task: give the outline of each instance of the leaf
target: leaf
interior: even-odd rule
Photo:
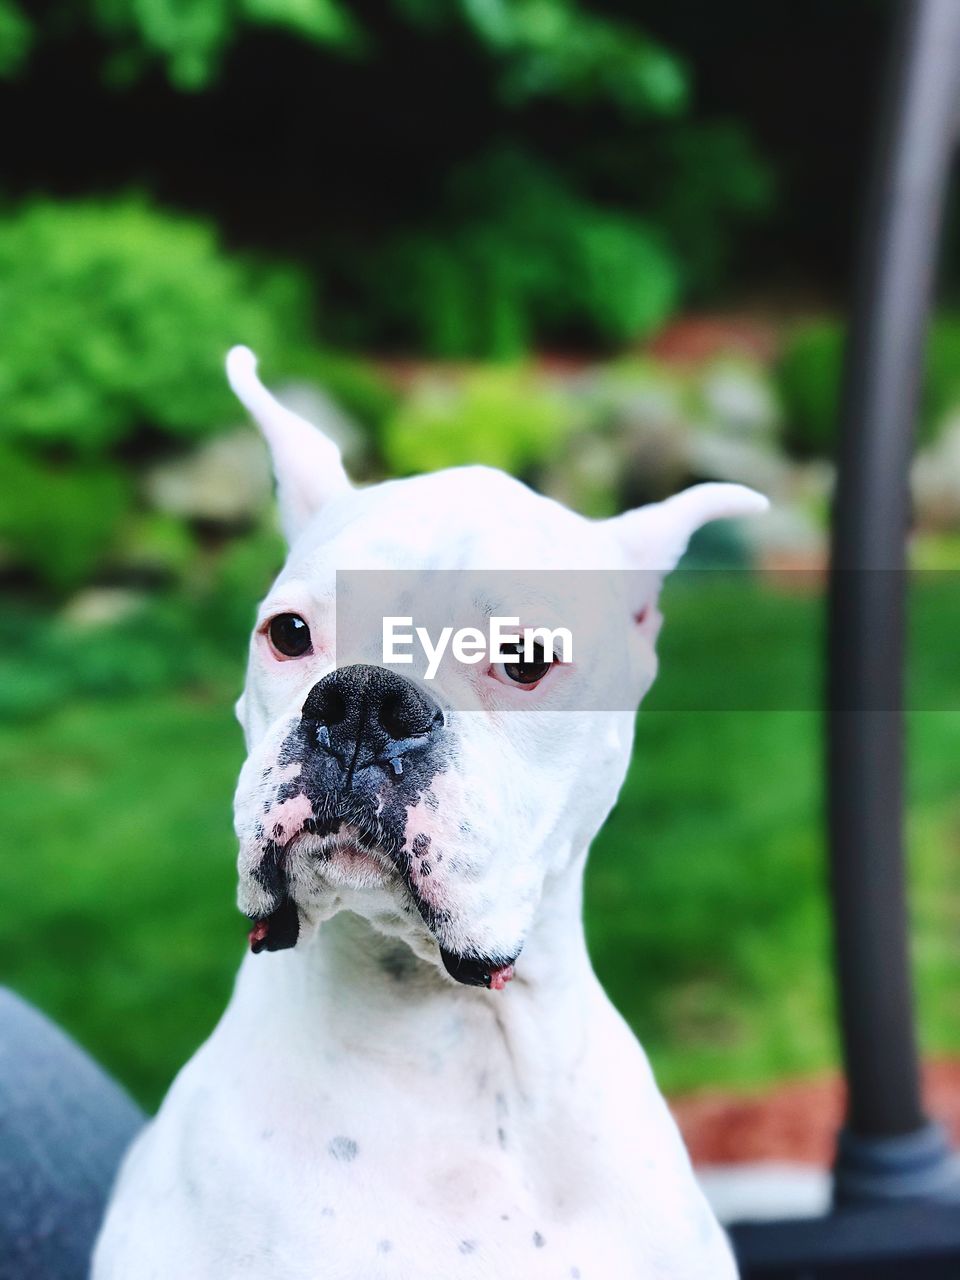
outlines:
[[[22,66],[32,45],[33,33],[30,24],[14,0],[0,0],[0,77],[8,77],[14,75]]]
[[[241,11],[246,18],[258,24],[284,27],[315,42],[340,47],[356,46],[360,42],[361,32],[355,21],[345,8],[334,0],[242,0]]]

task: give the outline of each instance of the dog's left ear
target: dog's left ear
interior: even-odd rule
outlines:
[[[685,551],[692,534],[706,523],[721,518],[733,518],[762,513],[770,504],[764,496],[742,485],[725,483],[704,483],[692,487],[666,500],[633,510],[609,520],[608,525],[627,552],[632,568],[651,571],[655,575],[664,575],[673,570]]]
[[[282,405],[261,383],[256,372],[257,359],[247,347],[237,346],[228,353],[226,364],[228,380],[234,392],[258,424],[269,448],[276,480],[281,523],[287,541],[292,544],[307,523],[328,498],[351,487],[337,445],[314,426]]]
[[[661,502],[638,508],[608,520],[606,524],[625,551],[629,569],[639,571],[640,584],[633,600],[633,617],[639,633],[651,645],[655,644],[662,620],[658,604],[659,592],[665,576],[674,569],[683,555],[694,532],[705,524],[719,518],[733,518],[761,513],[769,507],[768,500],[757,492],[741,485],[725,483],[704,483],[690,488]],[[648,677],[653,678],[654,667]]]
[[[641,507],[612,518],[607,524],[626,550],[633,568],[666,574],[674,568],[684,553],[692,534],[703,525],[719,518],[732,518],[761,513],[768,508],[769,502],[764,496],[742,485],[725,483],[704,483],[692,487],[661,502]]]

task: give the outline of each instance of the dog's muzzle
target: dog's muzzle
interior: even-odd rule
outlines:
[[[281,801],[302,792],[309,798],[313,813],[300,834],[330,835],[346,827],[357,834],[358,842],[388,853],[403,875],[402,857],[407,807],[416,802],[442,765],[443,710],[412,682],[380,666],[354,665],[331,672],[313,687],[303,705],[299,722],[284,745],[284,755],[300,763],[298,777],[276,796]],[[255,919],[249,941],[254,952],[291,948],[299,937],[299,917],[288,887],[286,864],[287,846],[268,841],[256,877],[277,904],[269,915]]]
[[[331,672],[314,686],[304,702],[300,721],[284,747],[301,764],[297,778],[289,784],[291,793],[309,796],[313,814],[300,832],[325,837],[347,828],[361,847],[375,849],[390,858],[429,929],[438,929],[437,911],[422,899],[409,875],[409,855],[404,854],[408,807],[415,805],[445,763],[443,710],[417,685],[380,666],[355,665]],[[286,866],[288,845],[268,844],[256,876],[277,904],[269,915],[255,919],[249,937],[253,952],[282,950],[294,946],[299,938],[299,913],[289,886]],[[513,975],[513,957],[457,954],[440,945],[440,957],[448,974],[462,984],[500,990]]]

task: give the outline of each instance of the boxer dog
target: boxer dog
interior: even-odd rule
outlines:
[[[289,558],[258,612],[239,712],[248,752],[236,793],[240,909],[251,919],[250,944],[230,1004],[212,1035],[183,1070],[123,1164],[95,1252],[93,1280],[723,1280],[737,1274],[728,1244],[704,1199],[643,1051],[604,994],[591,968],[580,914],[587,849],[615,801],[630,762],[635,709],[655,676],[659,584],[704,522],[762,511],[767,501],[741,485],[705,484],[612,519],[587,520],[495,469],[467,467],[354,489],[332,440],[279,404],[258,380],[253,354],[239,347],[227,357],[230,384],[262,429],[271,452]],[[337,571],[378,570],[386,597],[392,580],[455,583],[474,571],[516,568],[550,572],[560,598],[568,571],[617,571],[597,594],[588,635],[562,664],[540,649],[499,663],[442,661],[430,682],[420,668],[384,666],[377,637],[335,662]],[[482,622],[494,606],[443,588],[460,621]],[[407,596],[383,599],[384,617],[417,612]],[[531,602],[506,601],[506,613],[523,613]]]

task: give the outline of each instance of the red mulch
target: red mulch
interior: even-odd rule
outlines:
[[[655,356],[668,362],[696,364],[721,356],[747,356],[766,364],[775,359],[781,348],[783,325],[760,315],[714,314],[684,315],[669,323],[651,342],[650,348]]]
[[[671,1106],[695,1164],[733,1163],[764,1160],[786,1160],[825,1166],[832,1164],[837,1130],[842,1122],[844,1090],[839,1076],[789,1083],[756,1095],[705,1092],[673,1099]],[[946,1124],[955,1142],[960,1142],[960,1061],[941,1061],[924,1065],[925,1103],[930,1114]]]

